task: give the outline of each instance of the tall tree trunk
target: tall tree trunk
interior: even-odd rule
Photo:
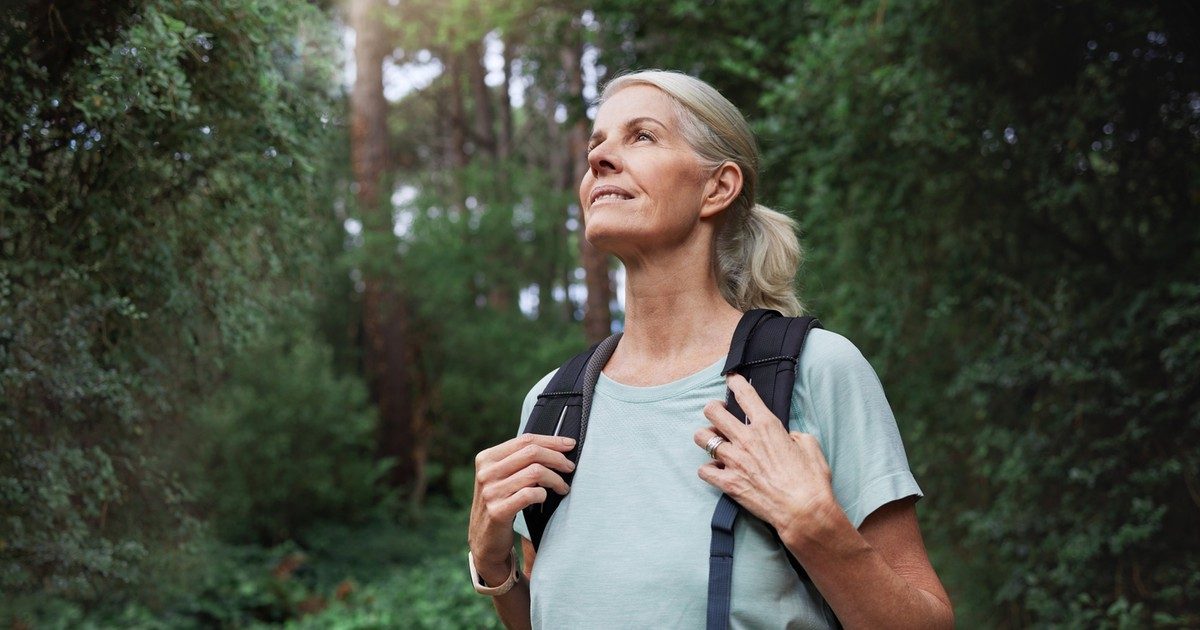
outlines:
[[[450,145],[450,163],[456,168],[460,169],[469,163],[469,155],[467,151],[467,116],[462,84],[463,70],[463,53],[456,51],[448,51],[445,56],[447,62],[446,67],[446,77],[449,82],[450,110],[450,133],[449,137]],[[464,200],[460,194],[453,201],[455,205],[463,204]]]
[[[478,148],[475,155],[476,160],[488,156],[494,166],[500,154],[500,143],[497,132],[497,124],[492,91],[487,85],[483,41],[477,41],[466,46],[463,62],[467,68],[466,77],[469,81],[472,99],[473,126],[472,135]],[[505,261],[509,259],[509,251],[495,250],[488,260],[486,301],[490,308],[498,312],[509,312],[516,308],[516,290],[504,275]],[[497,178],[491,182],[490,191],[483,191],[485,199],[481,200],[485,212],[488,205],[511,202],[512,188],[501,169],[491,168]]]
[[[573,322],[575,317],[575,306],[569,291],[573,279],[574,261],[570,256],[555,256],[555,267],[550,270],[549,277],[551,281],[547,288],[551,291],[554,280],[560,282],[564,293],[562,304],[562,317],[564,322]],[[544,152],[547,171],[553,178],[554,185],[560,190],[571,191],[573,186],[574,169],[568,150],[551,150]],[[555,107],[557,102],[547,94],[542,100],[546,105],[541,117],[546,122],[547,146],[554,147],[567,147],[568,140],[561,125],[555,119]],[[554,234],[555,251],[559,252],[566,248],[558,249],[559,245],[569,242],[570,234],[568,226],[570,204],[567,204],[557,222]]]
[[[585,273],[587,296],[583,322],[585,335],[589,343],[594,343],[603,339],[611,333],[611,319],[610,304],[613,294],[609,269],[609,256],[592,246],[583,236],[585,227],[581,210],[579,223],[580,229],[580,260]],[[583,158],[588,142],[588,119],[586,115],[586,102],[583,95],[584,80],[581,60],[582,44],[561,46],[560,54],[567,81],[568,95],[567,99],[569,131],[568,148],[573,171],[572,185],[566,190],[574,190],[588,169],[588,165]],[[579,25],[572,23],[573,33],[577,41]]]
[[[417,425],[425,419],[415,414],[411,373],[413,351],[409,328],[409,316],[404,300],[391,279],[367,272],[363,300],[364,363],[370,390],[379,411],[380,423],[377,446],[378,456],[396,459],[387,481],[395,485],[408,485],[423,478],[428,431]],[[391,236],[391,213],[382,207],[389,196],[381,187],[387,166],[387,104],[383,94],[382,63],[391,50],[377,12],[385,9],[379,0],[352,0],[349,9],[350,24],[356,33],[355,57],[357,72],[351,96],[351,156],[358,205],[365,218],[364,227]],[[382,212],[385,216],[371,216]]]
[[[480,153],[496,157],[498,148],[495,118],[491,92],[486,83],[486,69],[484,65],[484,48],[482,42],[473,42],[466,47],[464,61],[472,92],[474,125],[473,134]]]
[[[511,157],[513,146],[513,113],[510,93],[512,86],[512,58],[516,43],[515,36],[503,42],[503,79],[502,92],[500,100],[500,119],[501,127],[497,147],[497,154],[503,160]]]

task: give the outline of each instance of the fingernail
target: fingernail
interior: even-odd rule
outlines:
[[[572,438],[567,437],[563,437],[561,442],[565,445],[569,446],[573,446],[575,444],[576,440]]]

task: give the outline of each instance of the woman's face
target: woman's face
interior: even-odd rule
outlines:
[[[617,92],[604,101],[597,113],[588,150],[589,169],[581,181],[579,193],[585,221],[585,238],[595,246],[622,257],[680,243],[691,235],[700,218],[705,182],[701,161],[684,139],[670,98],[658,89],[647,85],[633,85]]]

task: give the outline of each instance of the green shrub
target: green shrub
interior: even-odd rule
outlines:
[[[442,630],[502,628],[489,598],[481,597],[472,587],[466,573],[466,559],[464,553],[432,559],[413,566],[399,568],[383,579],[355,590],[343,601],[335,601],[319,613],[288,622],[284,627],[299,629],[381,629],[394,628]]]
[[[227,380],[197,414],[198,425],[204,434],[201,460],[206,468],[203,502],[211,508],[219,531],[226,540],[276,543],[296,537],[308,526],[327,519],[353,523],[364,519],[381,496],[375,485],[385,463],[372,460],[375,411],[368,404],[365,386],[358,377],[334,375],[330,348],[310,339],[293,339],[263,344],[235,359]]]

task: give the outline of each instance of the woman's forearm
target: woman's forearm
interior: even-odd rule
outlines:
[[[492,597],[494,607],[504,626],[510,630],[531,630],[529,577],[518,567],[519,576],[517,581],[509,591],[503,595]],[[512,567],[505,565],[496,566],[478,567],[480,575],[486,584],[501,584],[507,577]]]
[[[802,564],[845,628],[954,628],[953,611],[948,599],[928,564],[915,556],[911,559],[912,571],[905,571],[907,560],[894,558],[891,564],[852,524],[837,505],[832,504],[817,518],[806,518],[803,525],[779,530],[784,544]],[[917,523],[909,503],[906,512],[891,512],[888,528],[907,526],[909,516],[914,529]],[[932,584],[922,584],[923,577],[934,575]]]
[[[504,595],[493,598],[493,604],[504,626],[510,630],[525,630],[531,628],[530,607],[530,593],[527,579],[523,579]]]

